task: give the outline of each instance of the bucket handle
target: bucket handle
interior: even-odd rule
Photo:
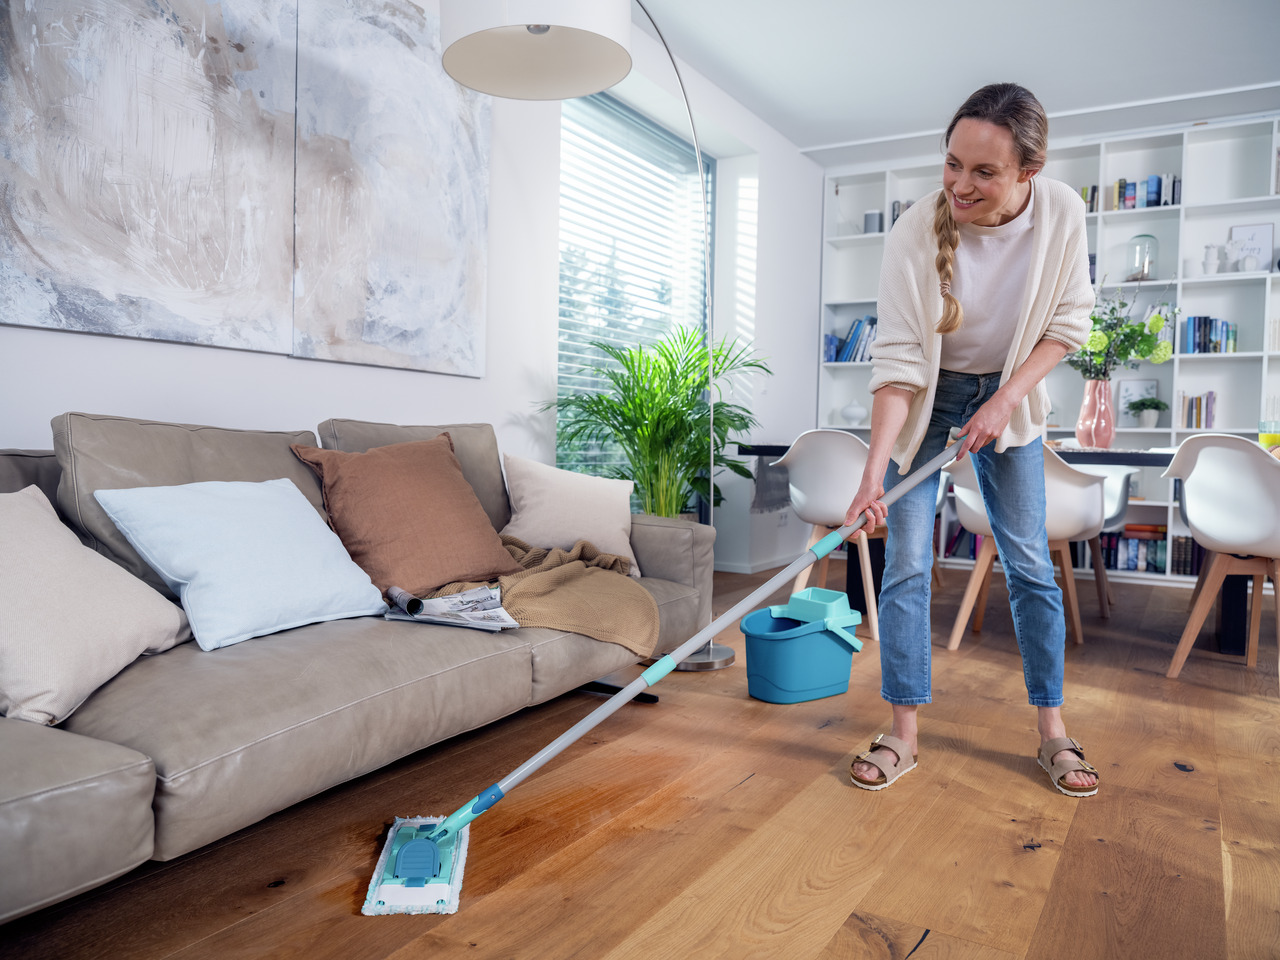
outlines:
[[[830,619],[825,622],[825,629],[834,635],[851,648],[853,652],[860,652],[863,645],[862,641],[853,634],[833,620]]]

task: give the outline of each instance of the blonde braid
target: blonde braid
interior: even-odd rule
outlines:
[[[953,273],[955,252],[959,242],[959,231],[951,213],[947,193],[944,189],[939,195],[935,207],[934,232],[937,239],[938,251],[935,262],[940,281],[940,288],[943,301],[943,314],[935,331],[941,334],[953,332],[959,328],[963,320],[963,310],[958,300],[950,292]]]

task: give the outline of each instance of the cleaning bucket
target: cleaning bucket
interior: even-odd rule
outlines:
[[[849,609],[846,594],[810,587],[792,596],[788,604],[757,610],[742,618],[740,627],[746,639],[748,692],[754,698],[773,703],[797,703],[847,692],[852,663],[852,654],[861,649],[861,643],[847,628],[861,623],[860,613]]]

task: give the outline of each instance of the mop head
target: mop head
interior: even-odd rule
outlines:
[[[469,826],[464,827],[452,838],[441,843],[427,839],[444,817],[397,818],[390,830],[377,864],[361,911],[363,915],[404,914],[452,914],[457,912],[469,837]]]

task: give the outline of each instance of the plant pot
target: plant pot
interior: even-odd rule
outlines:
[[[1139,411],[1138,415],[1139,425],[1142,429],[1156,429],[1159,417],[1159,410],[1148,409]]]
[[[1074,435],[1082,447],[1104,449],[1109,448],[1114,438],[1115,430],[1115,420],[1111,395],[1111,386],[1109,380],[1086,380],[1084,396]]]

